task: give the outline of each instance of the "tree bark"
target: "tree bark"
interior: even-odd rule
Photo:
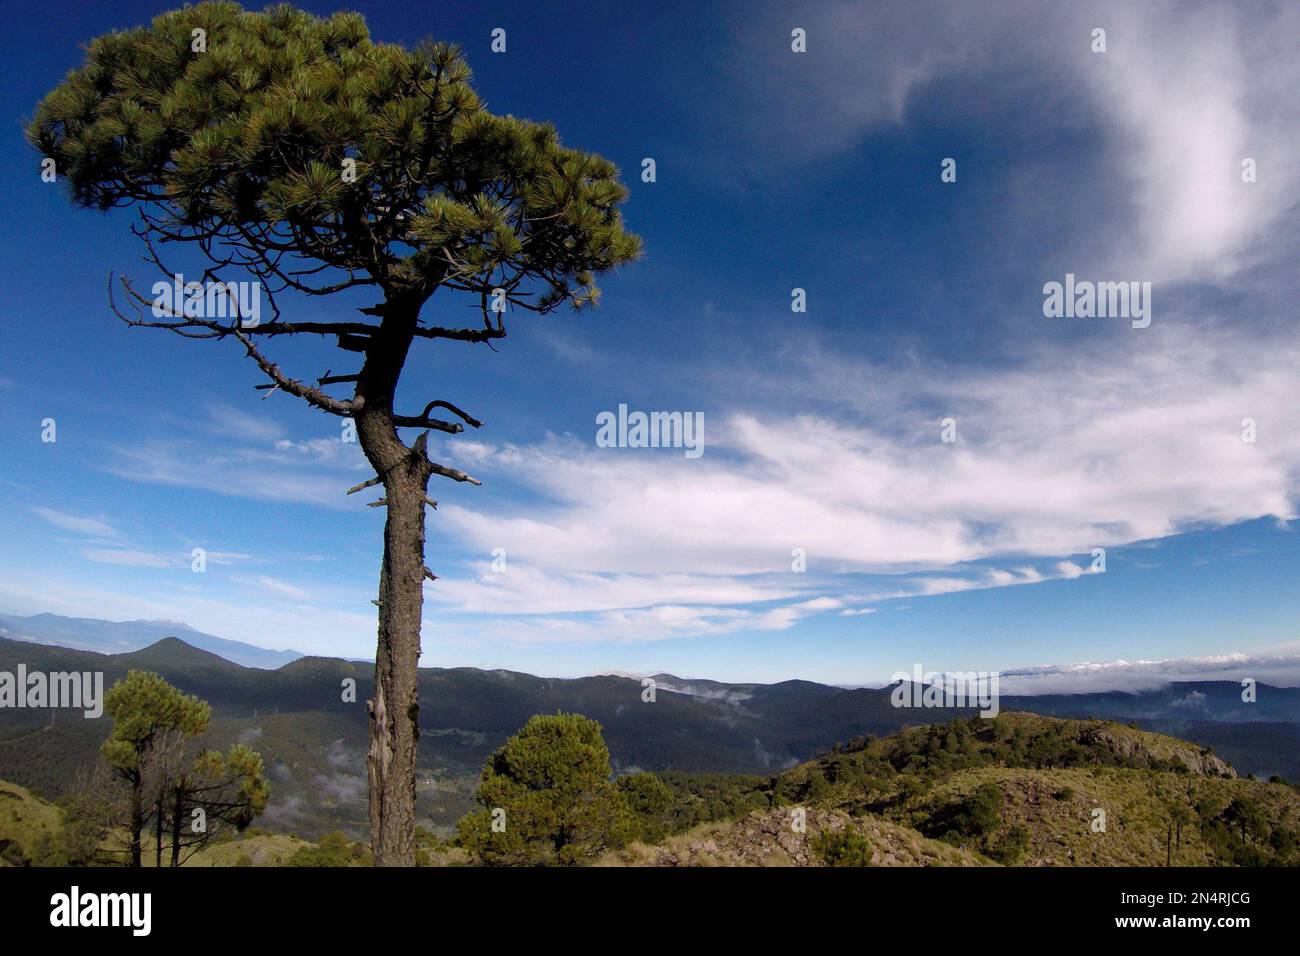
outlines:
[[[174,803],[171,840],[172,839],[170,866],[174,868],[180,865],[179,857],[182,837],[182,820],[184,805],[185,782],[183,778],[174,789]]]
[[[390,302],[383,322],[369,349],[357,386],[354,416],[361,447],[384,485],[387,511],[378,601],[378,634],[373,694],[368,703],[371,740],[367,757],[371,843],[375,866],[414,866],[415,779],[419,731],[418,668],[423,597],[425,525],[424,502],[432,470],[421,439],[409,448],[399,438],[394,421],[393,403],[397,380],[409,349],[419,307]]]
[[[132,785],[131,810],[131,842],[130,846],[131,860],[131,866],[137,868],[142,867],[142,833],[145,826],[143,804],[143,782],[138,771],[130,778]]]
[[[155,868],[161,868],[162,864],[163,815],[163,800],[161,786],[155,806],[156,817],[155,834],[156,841],[155,856]]]

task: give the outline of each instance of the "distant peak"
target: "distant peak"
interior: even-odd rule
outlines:
[[[146,663],[167,663],[172,664],[189,663],[219,666],[224,669],[241,670],[241,665],[233,663],[218,655],[194,646],[175,636],[167,636],[141,649],[118,655],[125,660]]]

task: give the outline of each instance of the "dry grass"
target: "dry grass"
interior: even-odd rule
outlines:
[[[707,823],[667,839],[663,845],[649,846],[637,843],[616,851],[609,851],[596,861],[597,866],[818,866],[823,864],[809,841],[818,833],[852,827],[864,836],[872,850],[872,866],[985,866],[994,864],[983,857],[925,837],[915,831],[875,816],[852,817],[842,811],[807,808],[805,832],[797,832],[793,825],[792,807],[753,813],[738,821]]]

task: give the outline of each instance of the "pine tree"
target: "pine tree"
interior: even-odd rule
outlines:
[[[184,695],[157,674],[132,669],[105,694],[104,711],[113,721],[112,731],[101,747],[102,757],[129,789],[128,825],[130,866],[142,867],[143,835],[150,819],[157,825],[156,851],[161,855],[161,836],[164,817],[160,799],[166,790],[176,752],[186,740],[205,731],[212,709],[196,697]]]
[[[156,673],[132,670],[105,694],[105,711],[113,721],[113,729],[101,748],[101,756],[117,778],[128,783],[129,795],[126,828],[130,837],[130,866],[142,866],[143,833],[150,822],[154,825],[155,866],[162,866],[165,841],[170,840],[170,866],[179,866],[193,852],[229,829],[242,830],[265,808],[270,794],[261,756],[243,745],[234,745],[226,754],[205,749],[190,763],[186,749],[189,741],[207,730],[211,716],[211,706],[196,697],[184,694]]]
[[[205,259],[198,305],[188,293],[181,304],[144,296],[122,278],[126,306],[111,304],[129,326],[165,329],[188,338],[235,341],[268,379],[264,388],[295,396],[321,412],[350,419],[375,476],[351,491],[382,484],[386,521],[378,600],[378,636],[368,758],[371,838],[377,865],[413,865],[420,636],[424,580],[436,578],[424,563],[425,513],[431,476],[479,484],[471,475],[429,458],[429,432],[453,435],[483,422],[443,397],[430,400],[414,415],[396,411],[398,384],[411,346],[420,341],[490,344],[506,335],[506,310],[546,313],[563,305],[581,309],[597,300],[596,275],[637,257],[640,240],[624,230],[618,207],[628,194],[608,159],[562,146],[553,126],[489,113],[471,87],[469,67],[454,46],[426,41],[413,49],[371,41],[363,17],[348,12],[321,19],[284,4],[254,14],[231,2],[201,3],[157,17],[149,27],[108,34],[90,42],[84,63],[42,101],[28,132],[30,142],[53,163],[76,203],[91,208],[136,207],[136,233],[168,283],[176,273],[161,259],[162,246],[197,249]],[[314,333],[332,340],[361,366],[355,373],[319,375],[314,385],[288,374],[266,353],[266,343]],[[375,295],[359,321],[282,320],[278,296],[325,296],[357,292]],[[482,315],[482,325],[426,325],[421,310],[438,291],[459,295]],[[249,277],[269,301],[270,321],[254,315],[231,274]],[[328,393],[329,386],[351,385],[350,398]],[[421,431],[409,442],[401,430]]]
[[[483,863],[511,865],[570,865],[587,861],[606,848],[622,845],[636,830],[620,789],[612,782],[608,751],[597,722],[575,713],[534,717],[487,760],[476,799],[486,809],[464,817],[459,826],[461,843]]]

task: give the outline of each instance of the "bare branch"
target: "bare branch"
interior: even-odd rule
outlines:
[[[346,494],[350,495],[369,487],[376,485],[382,481],[382,477],[377,475],[369,480],[362,482],[347,490]]]
[[[476,428],[482,427],[483,422],[471,416],[456,406],[448,402],[440,400],[435,400],[428,403],[421,414],[420,418],[427,418],[434,407],[438,407],[447,409],[460,418],[467,424]]]
[[[409,416],[393,415],[392,420],[395,426],[431,429],[451,434],[463,432],[464,426],[436,419],[431,419],[424,415],[416,416]]]
[[[429,462],[429,466],[434,473],[461,482],[466,482],[476,485],[482,485],[481,481],[461,471],[443,466],[433,462]]]
[[[343,417],[351,417],[352,402],[333,398],[322,391],[285,375],[278,366],[261,353],[247,334],[253,328],[241,328],[242,316],[235,315],[234,324],[228,326],[212,320],[176,314],[173,310],[164,310],[164,320],[152,321],[143,318],[143,307],[148,306],[156,314],[159,307],[134,289],[127,277],[121,277],[120,281],[127,294],[135,301],[136,317],[132,318],[122,313],[114,300],[112,284],[113,273],[109,272],[108,288],[110,308],[127,326],[164,329],[190,338],[221,338],[232,336],[244,346],[247,354],[271,380],[274,386],[303,399],[316,408]]]

